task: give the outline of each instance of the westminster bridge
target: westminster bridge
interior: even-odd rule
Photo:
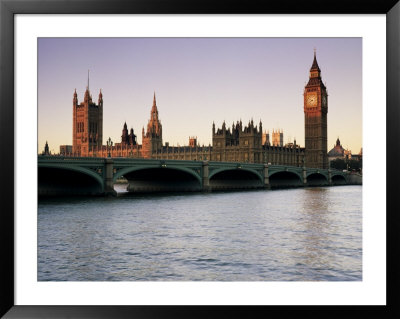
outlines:
[[[38,155],[38,189],[39,195],[101,195],[115,194],[114,185],[122,177],[128,181],[127,191],[132,192],[205,191],[251,189],[267,189],[318,186],[361,184],[361,175],[351,174],[338,170],[276,165],[230,162],[167,160],[128,158],[104,158],[44,156]]]

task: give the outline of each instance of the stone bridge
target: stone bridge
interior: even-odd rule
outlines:
[[[126,158],[63,157],[38,155],[38,189],[39,195],[99,195],[115,194],[114,183],[123,176],[128,182],[127,191],[132,192],[205,191],[245,189],[262,189],[336,185],[361,184],[361,178],[350,178],[350,174],[337,170],[275,165],[229,162],[166,160]]]

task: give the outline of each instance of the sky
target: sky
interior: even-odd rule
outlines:
[[[42,151],[47,140],[51,153],[59,153],[59,145],[72,145],[72,101],[75,88],[78,95],[78,103],[82,103],[90,69],[89,88],[95,103],[101,88],[103,95],[103,145],[110,136],[114,143],[120,142],[124,122],[133,129],[140,145],[142,128],[147,126],[155,91],[159,115],[163,129],[163,141],[173,145],[188,145],[189,136],[196,136],[200,145],[212,145],[212,122],[219,128],[225,120],[229,128],[240,119],[246,125],[252,118],[257,125],[262,120],[263,130],[283,129],[284,143],[295,142],[304,148],[304,127],[303,90],[308,80],[315,49],[322,79],[328,89],[328,152],[339,138],[343,147],[357,154],[362,146],[362,38],[38,38],[38,152]]]

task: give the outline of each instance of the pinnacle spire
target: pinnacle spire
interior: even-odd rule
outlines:
[[[156,96],[154,91],[153,102],[153,103],[151,111],[152,115],[154,113],[158,113],[156,102]]]
[[[311,67],[310,71],[313,70],[318,70],[320,73],[320,69],[317,62],[316,55],[316,48],[314,48],[314,56],[313,63]]]

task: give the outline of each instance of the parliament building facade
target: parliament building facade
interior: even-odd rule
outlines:
[[[238,121],[228,128],[224,121],[221,128],[216,128],[215,123],[212,124],[212,145],[204,146],[198,145],[196,137],[190,137],[188,146],[171,146],[167,143],[163,143],[161,122],[159,116],[155,93],[147,127],[142,129],[142,144],[137,144],[137,138],[132,127],[128,133],[128,126],[124,122],[120,143],[114,143],[109,139],[103,146],[103,97],[100,89],[97,105],[94,103],[88,87],[86,89],[83,102],[79,104],[76,89],[73,96],[73,143],[71,153],[66,152],[64,144],[63,156],[106,157],[124,157],[184,160],[215,161],[266,163],[276,165],[286,165],[328,168],[327,145],[327,90],[321,79],[321,72],[314,53],[314,59],[310,71],[309,80],[304,89],[305,139],[305,149],[294,143],[283,144],[283,130],[272,131],[272,144],[268,132],[263,132],[262,121],[257,125],[251,120],[247,125],[243,125],[242,121]]]

